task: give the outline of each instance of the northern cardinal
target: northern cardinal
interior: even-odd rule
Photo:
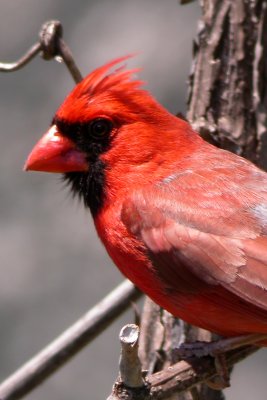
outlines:
[[[120,67],[110,73],[110,69],[127,58],[123,57],[95,70],[74,88],[57,111],[48,131],[35,146],[28,158],[24,169],[29,170],[63,173],[73,192],[83,199],[85,206],[90,208],[98,234],[112,259],[124,275],[163,308],[190,323],[225,336],[233,336],[252,333],[267,333],[267,174],[245,159],[207,143],[193,130],[189,123],[172,115],[157,102],[148,92],[140,88],[141,82],[132,79],[132,72]]]

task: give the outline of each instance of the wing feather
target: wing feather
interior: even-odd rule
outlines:
[[[241,173],[230,179],[228,169],[223,175],[223,170],[211,172],[204,168],[196,173],[190,169],[182,173],[173,174],[156,185],[136,192],[124,202],[122,210],[122,219],[128,230],[142,240],[155,267],[158,274],[166,284],[166,290],[192,293],[204,291],[209,287],[221,287],[263,310],[267,310],[267,181],[266,174],[242,160],[239,166]]]

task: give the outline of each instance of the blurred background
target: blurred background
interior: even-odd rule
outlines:
[[[47,128],[55,111],[74,84],[64,65],[53,62],[45,62],[38,56],[30,65],[15,73],[0,75],[0,244],[1,279],[0,286],[0,380],[6,377],[69,326],[122,280],[121,275],[108,258],[95,233],[90,214],[79,204],[73,200],[61,182],[59,177],[54,175],[22,172],[23,163],[35,142]],[[42,23],[50,19],[58,19],[63,23],[65,40],[72,50],[78,65],[84,75],[113,58],[129,53],[138,52],[138,56],[128,63],[142,68],[140,76],[154,96],[172,112],[185,111],[186,84],[191,62],[192,41],[196,31],[199,9],[198,2],[182,7],[177,0],[48,0],[44,2],[31,0],[0,0],[0,58],[2,62],[15,60],[36,40]],[[30,395],[27,399],[44,400],[48,398],[59,400],[87,399],[102,400],[106,398],[116,377],[119,353],[118,333],[123,324],[134,321],[132,311],[126,314],[66,366]],[[227,400],[250,399],[265,400],[267,387],[265,372],[267,350],[260,350],[257,354],[236,367],[232,379],[232,387],[225,391]]]

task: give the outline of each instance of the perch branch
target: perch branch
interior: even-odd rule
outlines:
[[[162,400],[167,398],[172,394],[178,394],[189,390],[196,386],[197,384],[202,383],[216,376],[216,372],[215,359],[211,357],[203,357],[199,358],[193,358],[190,360],[183,360],[171,366],[165,370],[156,373],[147,378],[148,382],[151,387],[150,391],[156,400]],[[240,348],[226,354],[226,361],[229,368],[238,362],[257,351],[257,346],[245,346],[247,347]]]
[[[28,393],[42,382],[63,365],[86,345],[89,343],[115,320],[121,313],[127,309],[131,302],[140,297],[141,293],[128,281],[125,281],[116,288],[94,307],[90,310],[75,323],[44,349],[3,382],[0,386],[0,400],[12,400],[19,399]]]
[[[194,357],[180,361],[160,371],[150,375],[143,379],[140,362],[137,352],[138,348],[137,343],[139,335],[139,328],[133,324],[124,326],[120,334],[120,338],[122,346],[120,365],[120,372],[118,380],[114,384],[112,393],[107,400],[148,400],[152,398],[156,400],[168,399],[174,395],[191,390],[196,389],[196,385],[203,383],[215,377],[218,373],[215,358],[210,356]],[[258,347],[252,345],[235,348],[236,349],[224,353],[227,367],[230,368],[238,362],[257,351]],[[244,336],[243,343],[264,338],[264,335]],[[230,340],[226,338],[219,341],[219,345],[217,350],[227,348]],[[232,338],[231,344],[235,344],[235,338]],[[240,337],[238,343],[240,344]]]

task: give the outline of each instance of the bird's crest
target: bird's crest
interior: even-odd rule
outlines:
[[[143,82],[139,80],[132,80],[132,75],[141,70],[138,68],[127,70],[125,69],[126,65],[124,64],[116,68],[113,71],[109,72],[114,67],[120,64],[124,61],[134,56],[132,55],[128,55],[113,60],[110,62],[96,69],[87,76],[77,87],[79,90],[80,94],[86,93],[92,96],[96,95],[109,90],[113,90],[120,89],[118,90],[126,89],[124,90],[134,89],[141,86]]]
[[[143,82],[132,79],[133,74],[141,69],[136,69],[126,70],[124,65],[119,66],[112,71],[109,70],[131,57],[131,55],[127,55],[116,59],[93,71],[78,84],[68,96],[57,111],[56,118],[70,122],[80,122],[88,120],[88,103],[96,98],[100,100],[101,96],[111,92],[116,93],[121,93],[126,94],[127,92],[131,92],[140,87]]]

